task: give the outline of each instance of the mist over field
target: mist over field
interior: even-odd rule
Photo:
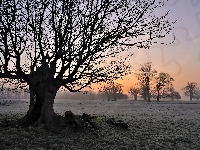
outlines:
[[[55,99],[54,107],[54,111],[59,114],[63,114],[66,111],[71,111],[75,113],[76,114],[89,113],[87,114],[111,115],[130,116],[138,115],[147,113],[148,111],[149,115],[151,115],[155,117],[162,116],[163,114],[164,113],[169,114],[176,115],[176,112],[187,111],[191,116],[193,112],[194,114],[195,115],[200,113],[200,101],[189,101],[188,99],[182,100],[173,100],[175,101],[167,100],[159,102],[156,102],[156,100],[152,100],[151,102],[146,102],[142,100],[135,101],[130,99],[126,100],[125,99],[121,99],[116,101],[98,100],[84,100],[78,99],[74,100],[64,99]],[[6,105],[4,106],[0,106],[0,113],[21,114],[25,113],[24,114],[28,111],[29,103],[28,99],[14,99],[10,100],[4,99],[0,100],[1,104],[4,101],[8,101]],[[199,113],[195,113],[195,111],[199,111]],[[187,116],[184,117],[188,117],[188,114]]]

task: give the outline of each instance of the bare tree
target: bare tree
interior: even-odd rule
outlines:
[[[171,84],[170,86],[166,87],[165,86],[162,92],[162,98],[171,98],[171,100],[177,99],[177,100],[181,99],[181,97],[179,93],[180,92],[175,91],[174,86]]]
[[[194,91],[193,98],[197,98],[195,99],[198,100],[200,99],[200,88],[198,86]]]
[[[116,101],[117,99],[117,95],[121,93],[121,95],[123,91],[122,88],[122,84],[116,83],[112,81],[110,82],[108,82],[107,85],[104,86],[103,90],[105,93],[108,99],[109,102],[111,99],[112,96],[113,98],[113,100]]]
[[[159,101],[160,95],[160,90],[164,88],[165,87],[172,85],[172,81],[174,81],[174,80],[168,73],[164,73],[162,72],[156,77],[155,78],[155,85],[156,83],[155,88],[157,92],[157,101]]]
[[[171,97],[172,100],[177,99],[177,100],[181,99],[181,97],[179,93],[180,92],[175,91],[171,94],[173,94]]]
[[[118,95],[123,93],[122,86],[123,88],[123,85],[118,83],[115,83],[113,86],[113,100],[116,101],[117,99],[117,97]]]
[[[97,1],[87,0],[83,1],[79,0],[71,0],[67,1],[63,0],[0,0],[0,62],[1,67],[0,78],[7,78],[16,80],[20,83],[26,84],[32,94],[30,101],[31,106],[26,116],[17,123],[21,125],[30,125],[36,122],[41,123],[47,123],[50,127],[56,125],[56,115],[53,109],[54,99],[60,87],[64,87],[71,92],[75,92],[79,91],[93,83],[103,82],[123,77],[130,72],[130,65],[126,63],[129,60],[120,57],[120,53],[124,51],[129,51],[131,47],[144,48],[148,48],[154,43],[163,44],[156,41],[160,38],[165,38],[171,31],[175,22],[168,20],[168,12],[159,16],[154,15],[155,9],[164,5],[164,1],[158,2],[154,0],[146,1],[125,0],[121,1],[107,0],[101,0]],[[34,95],[36,99],[34,103]],[[108,59],[113,58],[114,60]]]
[[[133,95],[135,101],[136,99],[137,101],[137,97],[140,91],[140,89],[135,87],[130,87],[128,91],[129,94]]]
[[[188,82],[186,87],[185,87],[181,89],[185,91],[184,92],[185,96],[190,96],[190,100],[192,100],[193,97],[194,99],[195,92],[197,89],[197,83],[192,82]]]
[[[136,76],[140,82],[142,86],[143,94],[145,94],[145,98],[147,96],[148,101],[150,101],[150,83],[154,78],[156,76],[157,72],[156,70],[152,68],[152,62],[148,62],[142,65],[141,66],[138,71],[138,73],[135,73]]]
[[[108,101],[112,100],[111,99],[112,93],[112,87],[109,85],[110,86],[106,85],[108,86],[104,86],[103,91],[106,95]]]

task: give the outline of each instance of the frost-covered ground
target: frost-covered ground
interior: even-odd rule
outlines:
[[[71,111],[76,114],[80,114],[85,113],[98,115],[115,116],[119,116],[125,119],[129,119],[133,117],[146,118],[150,118],[148,117],[159,119],[159,120],[164,118],[179,119],[190,119],[195,118],[193,119],[198,119],[200,114],[200,101],[163,101],[159,102],[159,103],[155,101],[149,102],[140,101],[124,100],[113,101],[91,100],[71,100],[57,99],[59,100],[55,100],[54,108],[55,112],[64,115],[65,110],[66,111]],[[29,104],[28,100],[20,100],[16,99],[18,100],[11,100],[11,104],[9,103],[5,106],[0,106],[0,113],[13,114],[23,114],[27,112]],[[1,99],[0,102],[2,101]]]
[[[49,135],[49,140],[44,136],[45,134],[40,135],[39,139],[35,138],[35,148],[39,148],[48,149],[48,146],[57,149],[131,149],[178,149],[182,150],[187,149],[200,149],[200,102],[196,101],[171,101],[159,102],[127,101],[128,100],[110,101],[104,101],[98,100],[94,101],[88,100],[56,100],[54,106],[55,113],[64,114],[65,111],[71,111],[76,114],[80,114],[85,113],[93,115],[100,116],[104,121],[99,124],[101,127],[97,137],[88,132],[83,134],[77,133],[61,135],[53,136],[53,138]],[[9,117],[17,113],[22,115],[27,112],[29,103],[26,100],[14,101],[8,106],[0,106],[0,114],[4,116],[6,113]],[[115,117],[123,120],[129,124],[129,130],[127,131],[111,127],[105,123],[105,117]],[[30,133],[30,137],[35,137],[39,135],[35,133],[24,131],[25,135],[21,135],[22,137],[26,136],[26,140],[30,140],[26,134]],[[19,133],[19,130],[9,129],[8,132],[13,134],[14,138],[19,138],[19,136],[15,136],[14,135]],[[40,141],[45,137],[48,144],[41,144]],[[6,139],[0,139],[0,146],[4,143]],[[2,134],[6,135],[7,131],[2,131]],[[25,149],[32,147],[29,143],[29,147],[26,145]],[[23,144],[22,144],[20,149],[24,149]],[[64,136],[64,139],[60,138]],[[55,147],[55,141],[57,142]],[[12,145],[9,147],[13,148]]]

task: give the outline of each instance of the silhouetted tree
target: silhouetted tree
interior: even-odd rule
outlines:
[[[135,73],[136,76],[140,82],[142,86],[142,91],[145,97],[145,99],[147,95],[147,100],[150,101],[150,83],[154,78],[156,76],[157,72],[156,70],[152,68],[152,62],[146,62],[148,63],[143,64],[138,71],[138,73]]]
[[[162,98],[171,98],[171,100],[177,99],[177,100],[181,99],[181,97],[179,93],[180,92],[175,91],[174,86],[172,85],[168,86],[170,87],[165,87],[162,93]]]
[[[113,86],[113,100],[116,101],[117,99],[117,97],[118,95],[123,93],[122,86],[123,88],[123,85],[118,83],[115,83]]]
[[[188,82],[186,87],[182,88],[183,91],[184,89],[184,95],[186,96],[190,96],[190,100],[192,100],[193,96],[194,98],[195,92],[197,89],[197,83],[192,82]]]
[[[193,98],[197,98],[195,99],[198,100],[200,99],[200,90],[198,86],[194,91]]]
[[[110,98],[113,97],[113,100],[116,101],[117,95],[118,93],[122,93],[123,92],[122,89],[122,84],[116,83],[112,81],[113,82],[108,82],[107,85],[104,86],[103,90],[105,93],[108,99],[108,101],[112,99]]]
[[[123,93],[117,93],[116,95],[116,99],[128,99],[128,95]]]
[[[134,100],[137,100],[137,97],[140,91],[140,89],[135,87],[130,87],[130,90],[129,88],[128,93],[132,95],[134,98]]]
[[[16,80],[20,83],[26,84],[32,92],[30,100],[31,102],[36,96],[35,103],[30,102],[31,105],[27,114],[23,119],[19,120],[18,124],[27,125],[38,123],[45,123],[49,126],[56,126],[56,115],[53,109],[54,99],[58,90],[64,86],[69,92],[76,92],[81,90],[93,83],[103,82],[123,77],[130,72],[130,65],[127,64],[125,59],[118,57],[121,52],[130,50],[131,47],[143,48],[147,48],[156,43],[158,38],[164,38],[172,30],[174,22],[167,20],[168,12],[161,16],[154,16],[154,10],[164,5],[164,1],[145,1],[125,0],[121,1],[107,0],[92,1],[88,0],[83,1],[81,0],[47,0],[43,1],[33,0],[1,0],[0,3],[0,62],[1,67],[0,78],[7,78]],[[117,59],[111,62],[106,58],[112,58]]]
[[[140,97],[144,99],[145,102],[147,99],[147,89],[145,85],[141,83],[140,82],[139,93]]]
[[[172,94],[174,95],[170,98],[173,100],[173,99],[177,99],[177,100],[181,99],[181,97],[179,93],[179,92],[176,91]]]
[[[112,89],[111,85],[108,85],[104,86],[102,93],[103,92],[104,92],[106,96],[108,101],[112,100],[111,99],[112,93]]]
[[[172,81],[174,81],[174,80],[168,73],[164,73],[162,72],[156,77],[155,78],[155,85],[156,83],[155,88],[157,92],[157,101],[159,101],[160,95],[160,90],[164,88],[165,87],[172,85]]]

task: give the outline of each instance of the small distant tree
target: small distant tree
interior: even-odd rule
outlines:
[[[197,83],[193,82],[190,83],[189,81],[187,84],[188,85],[181,89],[184,90],[184,95],[186,96],[190,96],[190,100],[192,100],[193,97],[194,99],[195,92],[197,89]]]
[[[174,98],[173,96],[172,100],[175,99],[179,99],[177,100],[181,99],[181,97],[179,93],[180,92],[176,92],[175,90],[174,94]]]
[[[164,73],[162,72],[156,77],[155,78],[155,84],[156,82],[155,88],[157,92],[157,101],[159,101],[160,97],[160,93],[161,89],[163,89],[165,87],[172,85],[172,81],[174,81],[174,80],[168,73]]]
[[[116,83],[112,81],[110,82],[108,82],[107,85],[106,84],[103,88],[103,93],[104,91],[107,97],[109,102],[111,99],[112,96],[114,101],[115,100],[116,102],[117,95],[118,93],[122,93],[123,92],[122,89],[122,84]]]
[[[128,91],[128,93],[132,95],[134,98],[134,100],[137,100],[137,97],[140,91],[140,89],[135,87],[130,87]]]
[[[200,91],[199,87],[197,87],[194,92],[193,98],[197,98],[195,99],[198,100],[200,99]]]
[[[118,83],[114,83],[112,89],[113,87],[113,100],[116,101],[117,99],[117,95],[118,95],[123,93],[122,86],[123,88],[123,85]]]
[[[112,87],[111,89],[110,85],[106,85],[108,86],[104,86],[103,91],[104,92],[106,96],[108,101],[112,100],[111,99],[112,91]]]
[[[170,87],[164,88],[162,95],[163,98],[171,98],[171,100],[177,99],[177,100],[181,99],[181,97],[179,93],[180,92],[175,91],[174,86],[172,85],[168,86]]]
[[[123,93],[117,93],[116,95],[116,99],[128,99],[128,95]]]
[[[147,96],[148,101],[150,101],[150,83],[154,78],[156,76],[157,72],[156,70],[152,68],[152,62],[148,62],[144,64],[143,64],[138,71],[138,73],[135,73],[136,76],[140,82],[142,86],[143,91],[143,95],[144,93],[146,97]]]

